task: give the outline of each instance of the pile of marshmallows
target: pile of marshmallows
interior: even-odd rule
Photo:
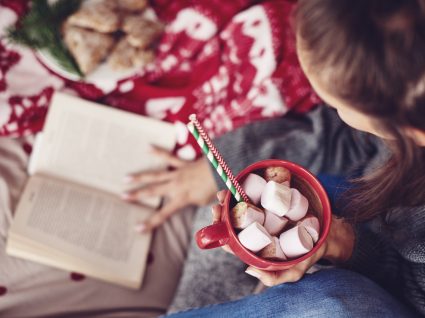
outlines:
[[[230,219],[234,228],[241,230],[238,235],[239,240],[244,247],[266,259],[282,261],[292,258],[296,258],[308,253],[319,239],[320,227],[319,220],[314,216],[307,213],[309,206],[308,200],[295,188],[290,188],[291,175],[290,171],[282,167],[270,167],[265,170],[263,177],[253,173],[249,174],[241,185],[252,203],[239,202],[231,211]]]

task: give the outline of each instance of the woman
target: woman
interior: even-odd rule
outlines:
[[[316,91],[325,102],[335,108],[340,118],[352,128],[374,134],[384,140],[390,151],[379,168],[369,165],[355,185],[344,208],[345,218],[334,218],[329,236],[325,244],[315,255],[287,271],[267,272],[249,267],[247,273],[256,277],[268,286],[276,286],[261,294],[233,302],[176,314],[176,317],[238,317],[242,316],[275,317],[406,317],[425,313],[425,35],[425,0],[300,0],[296,14],[297,48],[302,67]],[[275,157],[299,162],[316,172],[327,166],[343,173],[358,158],[373,154],[382,146],[372,141],[370,137],[343,127],[330,110],[322,109],[309,114],[306,119],[296,120],[284,119],[250,125],[217,140],[216,144],[235,172],[256,160]],[[307,270],[322,258],[349,269],[332,269],[305,276]],[[318,142],[317,147],[308,147],[309,140],[304,137],[309,135]],[[220,217],[220,206],[213,208],[214,218]],[[303,127],[310,127],[311,131],[302,131]],[[322,131],[318,139],[317,130]]]

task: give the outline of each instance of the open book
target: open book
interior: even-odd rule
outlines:
[[[159,203],[160,198],[150,198],[139,204],[130,204],[121,200],[120,195],[129,186],[122,182],[125,175],[143,170],[164,168],[166,163],[150,154],[150,144],[170,150],[175,146],[176,131],[173,125],[90,102],[56,92],[53,98],[42,135],[38,137],[35,143],[29,166],[30,177],[18,204],[13,223],[10,229],[7,245],[8,254],[67,270],[81,273],[100,279],[132,288],[139,288],[143,278],[148,250],[150,245],[151,234],[139,234],[134,231],[135,224],[151,215]]]

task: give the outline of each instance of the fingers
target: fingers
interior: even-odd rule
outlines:
[[[187,164],[187,161],[181,159],[175,156],[170,152],[153,145],[151,145],[151,149],[152,153],[156,156],[164,159],[168,164],[169,165],[176,168],[182,167],[183,165]]]
[[[213,224],[217,223],[221,221],[221,218],[222,206],[218,204],[212,206],[212,210]],[[223,244],[222,249],[229,253],[234,254],[234,253],[230,248],[228,245],[224,245]]]
[[[223,250],[229,253],[234,255],[234,253],[228,245],[223,245],[222,248]]]
[[[172,201],[165,205],[158,211],[147,220],[143,222],[137,224],[135,230],[141,233],[145,233],[153,230],[164,223],[166,220],[181,208],[183,207],[180,201]]]
[[[246,273],[258,279],[265,285],[269,287],[277,285],[284,283],[293,282],[299,281],[305,274],[305,269],[295,266],[287,270],[279,271],[266,271],[260,270],[251,266],[246,269]]]
[[[224,202],[224,200],[226,195],[226,191],[228,190],[220,190],[222,191],[218,191],[217,194],[217,198],[220,204],[223,204]]]
[[[122,195],[122,199],[126,200],[127,201],[137,201],[140,197],[165,196],[169,191],[169,187],[170,187],[169,183],[159,183],[161,184],[156,184],[150,185],[147,187],[145,187],[127,192]]]
[[[260,270],[251,266],[249,266],[244,272],[258,279],[265,285],[270,287],[271,286],[277,285],[277,279],[276,272],[274,271],[267,272],[267,271]]]
[[[213,223],[217,223],[220,222],[221,218],[222,207],[219,205],[213,205],[212,208],[212,213]]]
[[[125,177],[124,181],[127,183],[154,183],[152,182],[158,183],[168,181],[174,178],[175,176],[175,172],[173,171],[162,170],[160,171],[148,171],[132,174]]]
[[[299,280],[303,277],[310,267],[311,267],[324,255],[326,248],[326,244],[324,244],[317,252],[310,257],[290,268],[286,270],[280,271],[263,271],[251,266],[249,266],[245,272],[250,275],[259,279],[264,285],[269,286],[273,286],[284,283],[300,281]]]

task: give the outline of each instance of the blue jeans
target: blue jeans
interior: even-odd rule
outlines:
[[[306,275],[303,279],[296,283],[287,283],[270,288],[259,294],[246,297],[236,301],[190,310],[168,316],[174,318],[206,318],[210,317],[229,318],[235,317],[240,318],[260,317],[275,318],[279,317],[290,318],[319,318],[324,317],[343,318],[365,317],[369,318],[382,317],[388,318],[415,317],[413,313],[383,289],[367,278],[354,272],[340,269],[329,269],[320,271],[310,275]]]

